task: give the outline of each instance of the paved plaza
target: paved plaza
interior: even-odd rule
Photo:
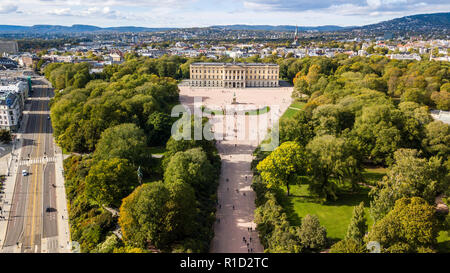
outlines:
[[[255,199],[255,193],[251,188],[252,174],[250,165],[253,158],[252,153],[260,143],[267,136],[267,131],[278,119],[291,103],[292,87],[231,89],[217,88],[196,88],[180,85],[180,102],[192,111],[195,97],[202,97],[202,106],[214,110],[229,109],[224,115],[217,114],[209,117],[215,134],[219,136],[223,135],[225,139],[217,141],[217,147],[222,160],[222,167],[218,192],[217,220],[214,227],[215,233],[211,246],[211,253],[246,253],[250,252],[259,253],[263,252],[263,246],[260,244],[254,221]],[[271,111],[258,115],[236,115],[230,109],[259,109],[265,106],[269,106]],[[237,104],[232,104],[234,96]]]

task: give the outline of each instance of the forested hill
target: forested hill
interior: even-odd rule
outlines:
[[[450,28],[450,13],[421,14],[403,17],[381,22],[376,24],[367,25],[365,26],[352,28],[351,30],[355,32],[360,32],[364,34],[369,34],[382,35],[389,32],[395,35],[403,35],[407,34],[411,35],[426,34],[430,35],[435,34],[441,34],[448,35]]]

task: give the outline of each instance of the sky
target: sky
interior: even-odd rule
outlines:
[[[29,26],[39,24],[66,25],[79,24],[94,25],[102,27],[121,26],[166,27],[204,27],[214,25],[245,24],[258,25],[291,25],[308,26],[329,25],[352,26],[369,24],[404,16],[425,13],[450,12],[450,1],[446,0],[317,0],[310,1],[302,0],[87,0],[0,0],[0,25],[24,25]]]

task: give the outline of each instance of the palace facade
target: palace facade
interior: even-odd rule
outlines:
[[[279,86],[279,67],[277,64],[265,63],[192,63],[190,66],[190,86],[197,87],[216,87],[235,88],[258,87],[275,87]]]

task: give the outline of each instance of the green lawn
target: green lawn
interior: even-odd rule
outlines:
[[[291,186],[291,196],[287,198],[283,205],[287,212],[289,220],[292,225],[299,225],[302,217],[306,216],[308,214],[315,215],[319,218],[320,222],[327,230],[327,235],[331,240],[336,241],[344,238],[351,219],[354,206],[358,205],[362,201],[364,201],[366,209],[366,213],[369,227],[373,224],[373,220],[370,216],[368,210],[369,206],[368,189],[362,189],[360,193],[342,195],[337,201],[324,204],[317,203],[309,192],[305,183],[301,185],[295,185]]]
[[[291,107],[287,109],[282,116],[281,119],[288,119],[294,116],[298,111],[304,107],[305,103],[303,102],[294,101],[289,107]],[[295,108],[297,109],[294,109]]]
[[[363,176],[366,184],[371,185],[376,185],[376,183],[382,180],[383,176],[385,176],[387,172],[387,169],[382,167],[367,167],[369,168],[365,168],[363,172]]]

